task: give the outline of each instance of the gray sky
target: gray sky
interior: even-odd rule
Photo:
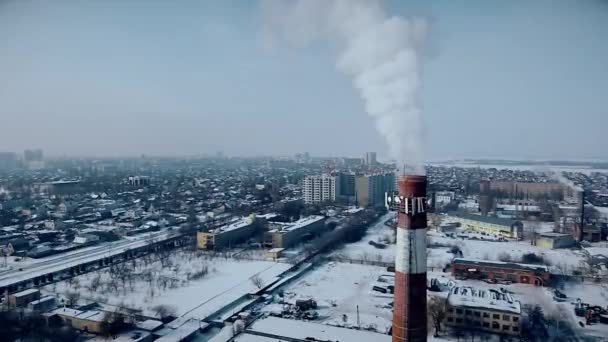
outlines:
[[[347,77],[336,72],[333,52],[321,43],[299,50],[281,47],[270,53],[261,49],[255,3],[247,1],[35,0],[0,0],[0,151],[21,151],[26,148],[43,147],[47,155],[152,155],[214,153],[220,149],[229,155],[289,154],[306,151],[314,155],[360,155],[368,149],[385,156],[387,149]],[[554,1],[495,0],[471,1],[418,1],[387,1],[387,9],[393,15],[427,15],[432,21],[429,59],[423,72],[423,99],[427,158],[495,157],[500,158],[585,158],[608,159],[604,132],[608,126],[608,0]]]

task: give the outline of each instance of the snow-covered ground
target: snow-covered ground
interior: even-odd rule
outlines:
[[[561,268],[562,272],[569,272],[586,265],[585,256],[582,251],[563,249],[550,250],[531,245],[529,241],[505,241],[501,242],[461,239],[448,237],[444,234],[432,231],[429,231],[430,240],[434,243],[460,247],[464,258],[468,258],[482,260],[499,260],[500,256],[506,254],[510,256],[513,261],[521,260],[521,256],[526,253],[534,253],[543,257],[550,265]]]
[[[341,256],[352,259],[361,260],[368,260],[388,262],[394,260],[395,256],[395,234],[393,229],[384,224],[384,222],[394,217],[395,213],[388,213],[380,218],[378,221],[368,228],[366,235],[358,242],[349,244],[333,253],[336,256]],[[376,242],[380,242],[387,245],[384,249],[373,247],[375,246],[370,245],[370,241]]]
[[[315,269],[296,282],[288,286],[284,290],[285,301],[294,304],[296,300],[313,298],[318,304],[319,322],[332,325],[343,326],[357,326],[357,306],[359,310],[359,321],[361,327],[373,327],[380,332],[387,332],[391,325],[392,312],[388,304],[392,301],[391,297],[372,291],[373,286],[380,276],[387,273],[385,268],[372,266],[330,262]],[[264,310],[269,311],[275,308],[271,305]]]
[[[277,280],[279,275],[292,266],[288,264],[264,261],[252,261],[221,258],[213,258],[206,254],[196,252],[174,251],[164,262],[165,268],[159,260],[147,262],[145,258],[133,260],[118,266],[126,268],[117,270],[107,269],[83,275],[70,280],[47,286],[43,290],[64,294],[71,292],[81,292],[81,299],[89,299],[104,303],[140,309],[147,315],[154,316],[152,307],[162,304],[174,307],[177,314],[202,319],[246,294],[257,292],[258,287],[251,278],[259,277],[261,285],[267,285]]]

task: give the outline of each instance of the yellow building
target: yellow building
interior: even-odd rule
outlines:
[[[211,230],[207,232],[197,232],[197,248],[205,250],[210,250],[219,249],[232,246],[236,244],[241,243],[254,236],[258,231],[259,227],[263,224],[263,220],[258,219],[253,214],[234,222]]]
[[[467,230],[490,235],[495,235],[507,238],[519,239],[523,239],[523,223],[520,221],[513,220],[494,217],[455,212],[449,214],[448,217],[451,221],[460,223],[462,228]]]
[[[542,248],[553,249],[563,248],[567,248],[571,247],[576,243],[572,235],[552,232],[548,232],[546,233],[541,233],[536,235],[534,241],[535,245]]]
[[[469,287],[454,287],[449,291],[447,302],[446,324],[453,327],[460,327],[464,329],[476,329],[498,334],[520,335],[521,313],[521,305],[519,301],[514,300],[510,294],[494,290],[486,290],[476,289]]]
[[[104,326],[103,322],[104,322],[105,313],[100,311],[83,311],[67,308],[60,308],[53,311],[52,313],[60,317],[64,324],[78,330],[85,331],[98,334],[103,332]]]

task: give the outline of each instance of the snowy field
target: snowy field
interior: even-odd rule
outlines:
[[[465,235],[469,238],[453,238],[433,230],[427,232],[429,246],[427,254],[427,266],[433,269],[442,268],[449,264],[454,256],[450,251],[452,246],[460,247],[464,258],[487,260],[498,260],[506,254],[514,261],[519,261],[524,253],[534,253],[541,256],[552,266],[557,267],[563,272],[570,272],[581,267],[586,267],[586,257],[582,251],[564,249],[550,250],[531,245],[529,241],[493,241],[491,236],[472,233],[461,233],[457,235]],[[384,216],[368,229],[367,233],[361,241],[346,245],[332,254],[332,256],[339,258],[377,262],[393,262],[395,258],[394,230],[383,223],[394,215],[389,213]],[[378,248],[370,244],[370,241],[385,244],[385,248]],[[549,229],[543,225],[543,229]]]
[[[451,246],[458,246],[462,251],[464,258],[483,260],[499,260],[500,256],[508,255],[514,261],[519,261],[524,253],[534,253],[543,257],[551,266],[560,268],[561,271],[568,273],[580,267],[587,267],[585,255],[582,251],[563,249],[550,250],[531,245],[529,241],[508,241],[500,242],[473,240],[454,238],[449,237],[444,234],[432,231],[428,231],[428,235],[431,242]]]
[[[395,255],[395,234],[393,229],[384,224],[384,222],[394,217],[395,213],[388,213],[380,218],[376,223],[369,227],[366,234],[361,241],[349,244],[336,251],[333,255],[358,260],[368,260],[388,262],[394,261]],[[370,245],[370,241],[376,242],[380,242],[387,245],[386,248],[382,249]]]
[[[202,319],[246,294],[257,292],[259,288],[277,280],[279,275],[286,271],[292,265],[274,262],[238,260],[214,257],[199,251],[172,251],[169,255],[165,255],[162,260],[146,257],[119,264],[114,267],[91,273],[45,287],[44,290],[65,295],[74,292],[79,292],[81,299],[93,300],[102,303],[140,309],[147,315],[155,316],[153,307],[163,304],[174,308],[177,315]]]
[[[301,279],[285,288],[284,291],[285,301],[293,304],[296,300],[313,298],[318,304],[319,322],[331,325],[352,327],[357,325],[357,305],[359,309],[359,318],[360,326],[372,328],[383,333],[387,332],[391,325],[392,312],[388,304],[392,301],[391,297],[372,291],[373,286],[381,275],[387,274],[385,268],[372,266],[329,262],[313,270]],[[265,311],[272,310],[275,303],[265,308]]]

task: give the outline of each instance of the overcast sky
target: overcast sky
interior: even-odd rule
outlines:
[[[270,53],[261,48],[258,33],[259,19],[254,1],[66,0],[0,0],[0,151],[21,152],[24,148],[42,147],[47,155],[188,155],[223,151],[228,155],[287,155],[307,151],[314,155],[360,155],[369,149],[385,155],[387,149],[347,77],[336,72],[333,52],[322,44],[298,50],[282,47]],[[423,103],[428,159],[476,157],[608,159],[606,133],[608,126],[608,1],[592,0],[511,1],[495,0],[465,1],[394,1],[385,4],[391,15],[422,15],[432,19],[428,58],[423,75]]]

